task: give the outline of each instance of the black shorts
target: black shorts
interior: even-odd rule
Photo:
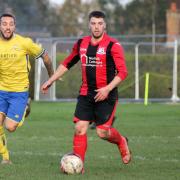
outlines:
[[[84,121],[93,121],[97,124],[95,125],[101,125],[107,122],[110,118],[113,112],[115,112],[116,104],[116,100],[111,100],[107,99],[103,101],[97,102],[95,102],[94,97],[90,96],[83,96],[81,95],[78,97],[78,101],[76,107],[75,114],[74,114],[77,119]]]

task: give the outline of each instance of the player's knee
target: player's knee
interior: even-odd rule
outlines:
[[[10,132],[14,132],[16,129],[18,125],[18,122],[12,120],[7,118],[4,123],[5,128]]]
[[[75,128],[75,134],[78,135],[84,135],[86,133],[86,129],[82,126],[76,125]]]
[[[81,135],[85,134],[85,131],[81,128],[77,128],[76,126],[75,131],[76,136],[77,135]]]
[[[108,131],[106,130],[97,128],[96,130],[98,137],[100,137],[102,139],[106,140],[108,137]]]
[[[10,132],[14,132],[16,130],[17,126],[13,125],[5,125],[5,128]]]

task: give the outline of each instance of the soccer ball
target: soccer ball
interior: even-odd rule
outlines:
[[[77,156],[77,155],[70,153],[72,154],[66,154],[61,158],[60,165],[60,169],[63,173],[68,174],[80,174],[82,172],[83,166],[83,162],[80,157]]]

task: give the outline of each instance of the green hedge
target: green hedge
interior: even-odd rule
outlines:
[[[171,97],[172,92],[172,79],[173,59],[172,55],[159,54],[154,56],[150,55],[143,55],[143,54],[139,56],[139,63],[140,85],[140,97],[143,98],[144,96],[145,72],[150,72],[149,97],[152,98],[167,98]],[[75,98],[78,94],[79,88],[81,84],[81,72],[80,65],[76,65],[68,72],[64,76],[62,81],[57,81],[56,86],[56,94],[57,98]],[[134,59],[135,59],[134,55],[126,54],[126,62],[129,74],[126,80],[120,85],[119,90],[119,97],[124,98],[134,98],[135,80],[135,76],[134,71],[135,73],[134,64],[135,64]],[[65,58],[66,54],[58,54],[57,59],[57,65]],[[178,81],[178,94],[180,97],[180,78]],[[178,77],[180,77],[180,64],[178,61]],[[33,81],[34,77],[33,78],[34,73],[31,74],[30,78],[33,85]],[[34,86],[30,90],[33,98]],[[34,67],[32,63],[32,72],[34,72]]]

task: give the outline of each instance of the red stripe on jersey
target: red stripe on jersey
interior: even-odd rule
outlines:
[[[72,50],[71,54],[61,63],[68,69],[69,69],[75,64],[79,61],[80,57],[79,56],[79,45],[81,41],[81,39],[77,41],[74,45],[72,49]]]
[[[81,42],[79,51],[81,63],[82,77],[82,85],[80,89],[80,94],[83,95],[87,95],[88,91],[87,77],[86,74],[86,67],[88,59],[87,54],[86,56],[88,46],[89,46],[90,41],[91,37],[89,36],[87,37],[85,37],[82,42]]]
[[[107,47],[109,43],[109,41],[106,41],[104,37],[101,42],[99,44],[96,54],[96,85],[98,89],[103,87],[107,85],[107,70],[106,55]]]
[[[115,42],[112,47],[111,49],[111,53],[114,60],[117,71],[117,75],[122,79],[120,80],[124,80],[127,76],[128,74],[125,62],[124,56],[124,52],[122,46],[117,42]]]

